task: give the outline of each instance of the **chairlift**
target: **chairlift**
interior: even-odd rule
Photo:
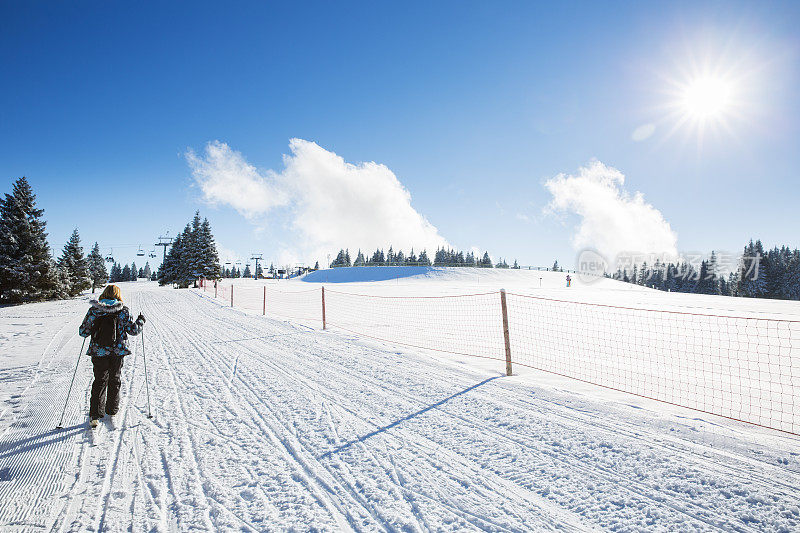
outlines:
[[[149,256],[151,258],[156,258],[156,254],[154,249],[150,251]]]
[[[236,265],[240,265],[243,263],[240,261],[236,261],[235,263]]]
[[[113,250],[112,248],[109,253],[106,255],[105,260],[105,261],[110,263],[114,263]]]
[[[140,257],[144,257],[145,255],[145,254],[144,250],[140,246],[138,250],[136,255]]]
[[[232,263],[229,261],[227,261],[223,264],[226,266],[230,266]]]

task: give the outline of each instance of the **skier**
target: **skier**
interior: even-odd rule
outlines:
[[[127,335],[139,335],[146,320],[141,313],[133,322],[128,307],[124,306],[119,287],[113,284],[107,286],[101,294],[99,300],[90,300],[91,305],[79,329],[79,334],[83,337],[92,336],[87,353],[92,358],[94,378],[91,394],[90,409],[91,428],[97,427],[98,419],[103,417],[104,413],[112,416],[116,414],[119,408],[119,392],[121,385],[121,372],[124,356],[132,353],[127,346]]]
[[[566,286],[569,288],[571,285],[571,278],[569,274],[567,274],[566,277]]]

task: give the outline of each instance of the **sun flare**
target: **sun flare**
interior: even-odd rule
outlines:
[[[730,111],[732,100],[733,88],[731,83],[720,78],[708,77],[701,77],[692,81],[685,86],[682,96],[682,105],[684,113],[689,117],[702,120],[720,118]]]

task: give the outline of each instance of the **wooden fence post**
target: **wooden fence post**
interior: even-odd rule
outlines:
[[[501,289],[500,291],[502,318],[505,349],[506,361],[506,372],[507,376],[512,376],[512,364],[510,343],[509,330],[507,307],[506,297],[506,293],[504,289]]]
[[[232,283],[231,288],[231,307],[234,307],[234,286]]]
[[[263,310],[262,314],[265,315],[266,313],[266,286],[264,286],[263,291]]]
[[[326,319],[325,298],[325,289],[323,285],[321,293],[322,295],[322,318],[323,330],[327,329],[326,328]]]

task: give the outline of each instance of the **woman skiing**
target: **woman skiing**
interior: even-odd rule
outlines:
[[[90,410],[91,427],[97,427],[97,421],[106,414],[114,416],[119,408],[119,392],[121,385],[121,372],[124,356],[132,353],[127,346],[127,335],[139,335],[146,320],[141,313],[134,322],[131,318],[130,311],[123,303],[119,287],[113,284],[107,286],[101,294],[99,300],[90,301],[91,305],[78,332],[83,337],[92,336],[87,353],[92,358],[94,377],[91,393]]]

